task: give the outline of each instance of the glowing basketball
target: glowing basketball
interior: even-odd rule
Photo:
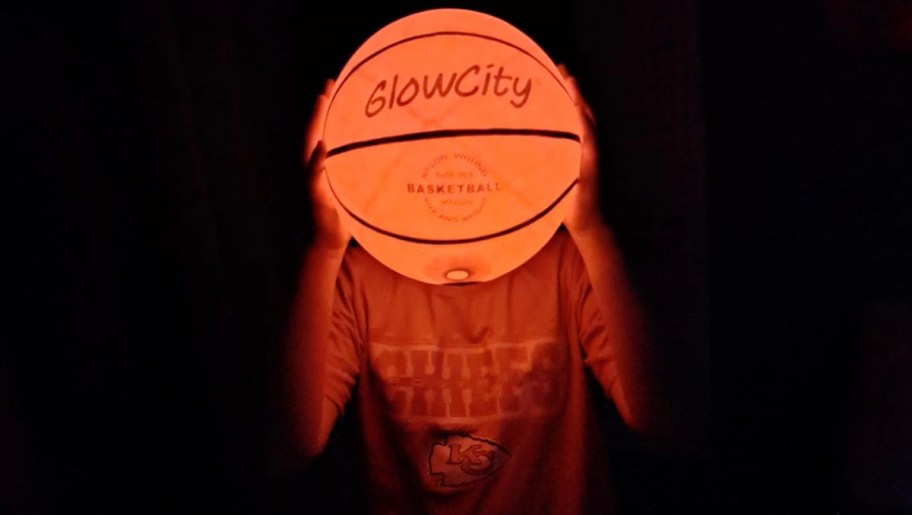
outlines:
[[[576,184],[580,161],[580,121],[571,96],[558,69],[542,49],[516,27],[490,15],[462,9],[436,9],[407,16],[382,28],[363,43],[343,68],[332,91],[322,134],[327,148],[326,175],[342,215],[354,237],[377,260],[405,276],[433,284],[490,280],[519,266],[542,248],[563,220],[568,194]]]

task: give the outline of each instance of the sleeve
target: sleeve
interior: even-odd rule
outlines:
[[[356,287],[351,260],[346,256],[337,279],[327,353],[325,373],[324,394],[326,398],[335,404],[341,414],[351,398],[353,389],[358,379],[360,371],[362,340],[358,322],[359,318],[357,306]]]
[[[571,238],[567,236],[563,259],[566,271],[565,279],[570,292],[569,297],[573,303],[571,311],[574,315],[585,366],[590,370],[606,395],[613,398],[613,390],[617,385],[617,369],[613,343],[606,323],[598,307],[583,259]]]

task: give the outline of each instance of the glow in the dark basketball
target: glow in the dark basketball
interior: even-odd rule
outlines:
[[[529,37],[503,20],[470,10],[436,9],[407,16],[380,29],[355,52],[337,78],[324,123],[323,139],[328,151],[326,174],[341,213],[354,238],[379,261],[405,276],[433,284],[490,280],[518,267],[543,247],[563,220],[567,194],[575,185],[580,163],[580,123],[575,105],[554,63]]]

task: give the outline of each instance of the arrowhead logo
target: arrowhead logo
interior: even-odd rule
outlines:
[[[439,477],[440,486],[451,487],[463,485],[491,476],[505,464],[511,457],[510,453],[500,445],[494,442],[465,435],[448,434],[443,441],[433,442],[429,457],[429,466],[431,474]]]

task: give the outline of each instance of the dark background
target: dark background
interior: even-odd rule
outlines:
[[[0,366],[0,513],[325,513],[314,504],[326,500],[339,512],[363,506],[353,475],[351,420],[343,420],[325,459],[306,471],[274,468],[283,443],[276,433],[281,335],[302,244],[309,231],[299,159],[304,126],[324,79],[335,75],[360,42],[389,21],[439,2],[340,3],[139,0],[116,5],[93,3],[6,5],[0,12],[4,219],[7,306]],[[604,209],[619,234],[666,360],[667,420],[675,438],[649,442],[625,433],[607,406],[605,412],[622,506],[630,513],[676,513],[684,511],[827,513],[899,513],[912,510],[912,287],[908,270],[912,253],[912,126],[912,24],[908,2],[727,2],[684,0],[575,0],[550,4],[503,0],[450,4],[489,12],[517,25],[575,74],[599,121]]]

